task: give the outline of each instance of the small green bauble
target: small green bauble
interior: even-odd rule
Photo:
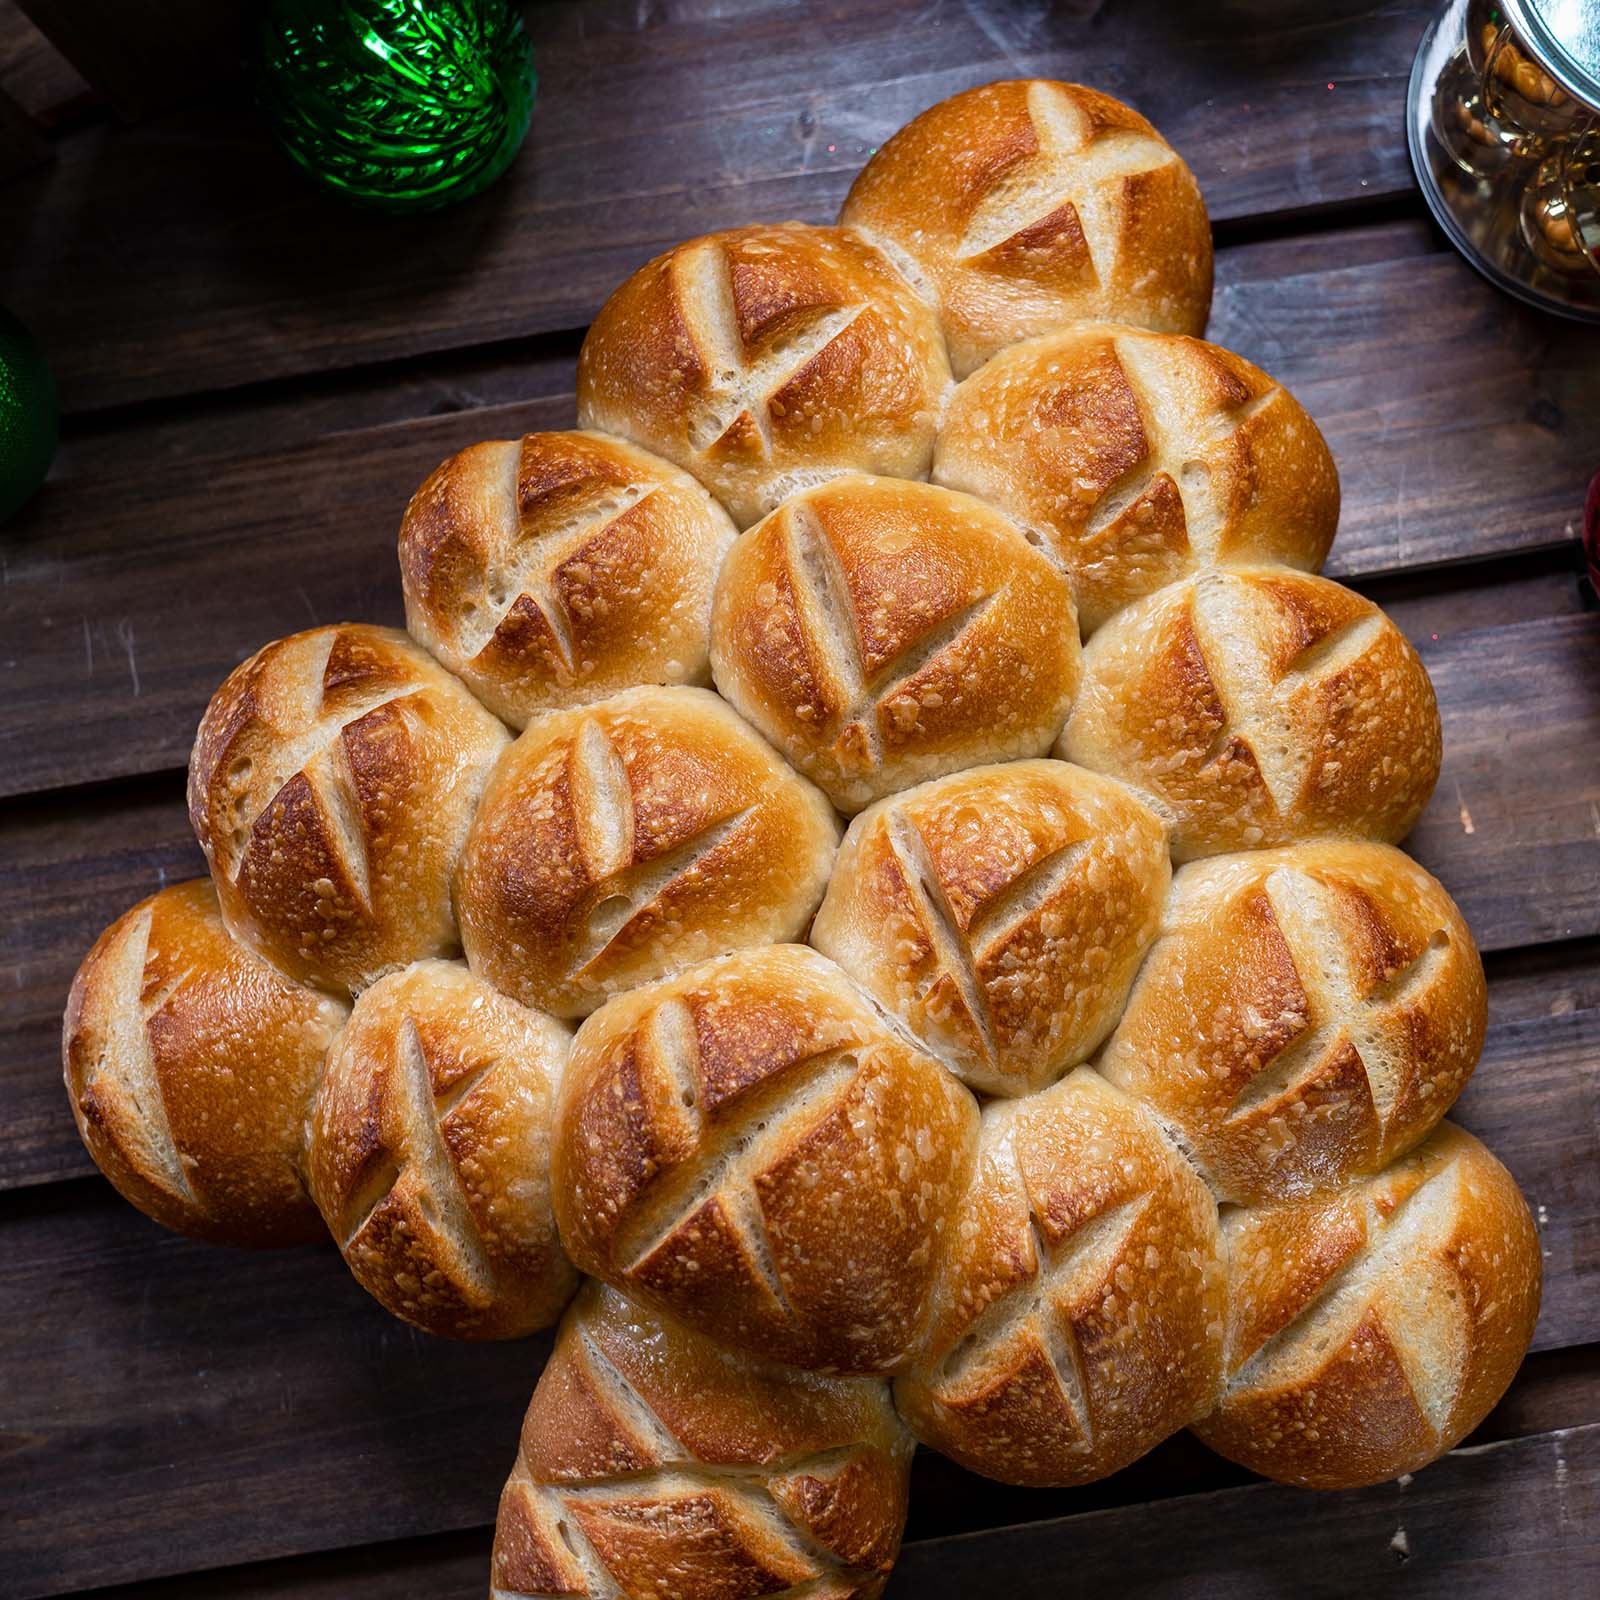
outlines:
[[[54,378],[38,345],[20,321],[0,307],[0,524],[6,521],[32,496],[45,479],[56,447],[58,432],[58,405]]]
[[[505,169],[521,144],[531,116],[535,80],[531,50],[519,17],[504,0],[272,0],[261,21],[257,73],[258,96],[283,150],[316,180],[348,198],[395,212],[430,209],[478,193]]]

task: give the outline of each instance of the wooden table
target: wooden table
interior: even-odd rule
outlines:
[[[923,1453],[895,1596],[1064,1595],[1595,1594],[1600,1573],[1600,622],[1578,577],[1574,528],[1586,475],[1600,465],[1600,338],[1525,311],[1481,283],[1424,222],[1405,156],[1400,110],[1425,6],[1266,0],[1068,4],[592,0],[530,9],[541,80],[532,138],[505,181],[472,205],[410,222],[365,218],[309,191],[264,142],[236,90],[120,124],[79,97],[53,127],[54,159],[0,185],[0,297],[34,326],[53,358],[68,415],[55,480],[0,538],[0,995],[0,1589],[19,1598],[114,1586],[119,1596],[481,1596],[495,1501],[547,1340],[474,1349],[425,1339],[370,1303],[330,1248],[254,1256],[168,1236],[120,1202],[84,1157],[59,1084],[57,1022],[71,972],[99,927],[157,884],[202,870],[184,815],[182,769],[199,711],[227,668],[268,637],[341,618],[400,620],[393,537],[408,492],[443,455],[474,440],[571,423],[573,362],[584,324],[624,273],[680,236],[749,219],[828,220],[865,154],[918,109],[964,85],[1018,73],[1077,77],[1127,96],[1151,116],[1197,169],[1217,225],[1218,290],[1211,332],[1288,383],[1324,427],[1342,469],[1346,511],[1329,570],[1385,604],[1421,650],[1439,691],[1447,755],[1437,794],[1410,846],[1463,904],[1491,976],[1489,1045],[1457,1114],[1508,1162],[1537,1211],[1548,1279],[1534,1350],[1511,1392],[1470,1443],[1413,1480],[1331,1496],[1267,1486],[1180,1436],[1112,1481],[1072,1493],[1000,1490]],[[36,99],[49,67],[12,52]]]

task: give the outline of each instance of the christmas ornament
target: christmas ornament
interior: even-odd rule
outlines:
[[[391,211],[430,209],[478,193],[504,170],[521,144],[531,116],[535,79],[532,54],[519,17],[504,0],[272,0],[259,26],[257,94],[283,150],[312,177],[341,195]]]
[[[1584,528],[1584,544],[1590,580],[1598,596],[1600,596],[1600,472],[1597,472],[1590,483],[1586,498]]]
[[[21,322],[0,307],[0,524],[8,520],[34,493],[45,478],[57,445],[58,411],[55,381],[39,346]]]

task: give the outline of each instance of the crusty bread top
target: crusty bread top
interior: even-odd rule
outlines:
[[[1445,1122],[1426,1143],[1378,1175],[1331,1194],[1230,1211],[1223,1222],[1231,1277],[1227,1375],[1224,1403],[1196,1429],[1208,1444],[1230,1458],[1283,1481],[1316,1487],[1344,1487],[1379,1481],[1420,1467],[1460,1441],[1489,1411],[1512,1379],[1532,1336],[1539,1304],[1542,1267],[1538,1236],[1512,1176],[1475,1138]]]
[[[979,1161],[939,1286],[931,1330],[920,1358],[895,1384],[899,1409],[922,1440],[975,1470],[1009,1482],[1038,1485],[1084,1483],[1118,1469],[1213,1406],[1220,1387],[1226,1302],[1216,1206],[1202,1182],[1139,1103],[1083,1067],[1046,1092],[985,1107]]]
[[[712,1341],[600,1285],[587,1286],[564,1322],[525,1417],[517,1462],[500,1501],[491,1580],[496,1593],[610,1597],[622,1594],[743,1597],[794,1591],[842,1600],[867,1600],[878,1594],[897,1550],[904,1521],[911,1444],[879,1380],[824,1377],[778,1366]]]
[[[1316,425],[1289,393],[1247,360],[1197,339],[1099,323],[1081,325],[1004,350],[956,390],[936,441],[934,481],[989,499],[1042,539],[1071,579],[1081,625],[1088,634],[1128,603],[1209,563],[1270,562],[1313,571],[1321,567],[1338,525],[1339,489],[1336,467]]]
[[[878,252],[849,231],[789,223],[733,229],[684,242],[641,268],[610,296],[592,324],[580,353],[577,400],[581,423],[630,439],[694,473],[745,527],[799,488],[852,469],[915,479],[927,475],[938,412],[951,377],[933,312]]]
[[[926,784],[876,804],[852,822],[812,932],[811,942],[862,984],[971,1086],[994,1094],[1016,1094],[1039,1088],[1090,1055],[1115,1023],[1144,952],[1155,936],[1170,876],[1164,825],[1121,784],[1061,762],[1040,759],[976,768]]]
[[[131,1203],[169,1228],[220,1243],[253,1246],[297,1244],[320,1238],[324,1230],[299,1178],[305,1118],[327,1047],[348,1013],[345,1004],[290,980],[227,935],[210,881],[197,880],[168,887],[132,908],[105,931],[87,955],[72,985],[64,1018],[63,1059],[67,1089],[82,1137],[96,1164]]]
[[[1191,863],[1176,875],[1160,938],[1144,965],[1125,1013],[1099,1064],[1103,1074],[1152,1105],[1171,1124],[1221,1196],[1238,1202],[1303,1193],[1378,1169],[1426,1136],[1459,1093],[1482,1051],[1487,996],[1481,963],[1466,924],[1440,884],[1400,850],[1374,843],[1322,842]]]
[[[557,1240],[550,1195],[549,1150],[555,1093],[571,1040],[565,1027],[502,996],[458,963],[430,959],[388,976],[364,992],[330,1053],[312,1111],[307,1171],[312,1193],[358,1280],[390,1310],[432,1333],[467,1338],[518,1337],[554,1322],[578,1281]]]
[[[718,688],[847,814],[891,791],[975,763],[1044,754],[1062,722],[1079,678],[1079,648],[1069,591],[1059,572],[999,512],[975,499],[927,485],[851,476],[799,494],[738,539],[725,561],[714,601],[712,659]]]
[[[937,1063],[895,1032],[835,966],[804,946],[770,946],[729,956],[608,1002],[579,1031],[560,1098],[553,1169],[557,1215],[563,1239],[576,1264],[719,1338],[811,1369],[886,1372],[905,1359],[920,1326],[939,1254],[970,1164],[978,1114],[970,1096]]]
[[[735,531],[726,513],[690,475],[622,440],[584,432],[552,432],[475,445],[446,460],[424,483],[407,507],[398,541],[408,629],[503,719],[520,729],[536,711],[592,701],[636,684],[706,682],[710,599],[716,571]]]
[[[495,768],[462,860],[457,896],[466,950],[474,971],[522,1002],[567,1017],[584,1015],[609,995],[727,950],[802,935],[825,887],[838,837],[837,821],[822,795],[794,771],[726,703],[707,690],[680,687],[634,689],[587,708],[548,714],[533,722]]]
[[[1369,600],[1329,580],[1277,566],[1212,571],[1170,586],[1127,608],[1093,636],[1085,650],[1083,682],[1055,753],[1089,768],[1114,775],[1145,793],[1170,819],[1176,860],[1320,837],[1370,837],[1394,843],[1411,828],[1431,795],[1441,762],[1439,717],[1431,683],[1414,650],[1391,620]]]
[[[450,879],[489,768],[507,742],[506,729],[453,677],[399,630],[347,623],[311,630],[268,644],[234,670],[214,695],[201,722],[189,768],[188,799],[191,822],[209,863],[227,926],[291,975],[328,989],[352,991],[420,956],[451,953],[458,939],[449,896]]]
[[[887,140],[856,179],[839,217],[891,252],[936,301],[956,374],[963,377],[1004,346],[1083,318],[1127,322],[1164,331],[1199,334],[1205,326],[1212,291],[1212,245],[1205,206],[1190,169],[1142,116],[1113,97],[1079,85],[1034,79],[992,83],[957,94],[929,109]]]

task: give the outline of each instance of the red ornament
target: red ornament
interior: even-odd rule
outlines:
[[[1600,472],[1597,472],[1590,483],[1586,498],[1584,512],[1584,544],[1590,580],[1597,594],[1600,595]]]

